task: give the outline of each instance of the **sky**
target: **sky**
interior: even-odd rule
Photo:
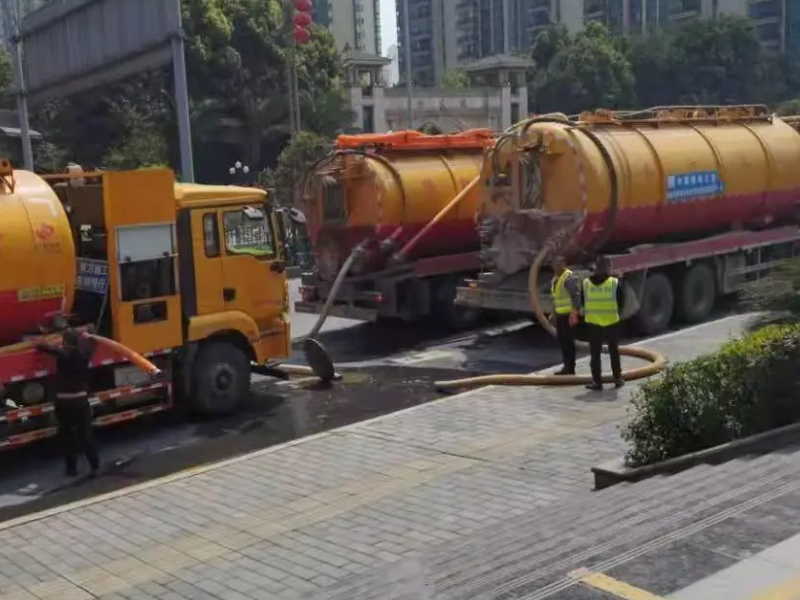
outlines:
[[[389,47],[397,43],[396,10],[396,0],[380,0],[381,24],[381,35],[384,56]]]

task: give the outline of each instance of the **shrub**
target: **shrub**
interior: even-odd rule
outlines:
[[[726,344],[716,353],[671,366],[660,377],[645,384],[633,398],[630,421],[623,427],[622,436],[631,445],[625,459],[630,466],[640,466],[693,452],[800,420],[800,403],[797,396],[800,391],[800,324],[768,326],[754,333]]]

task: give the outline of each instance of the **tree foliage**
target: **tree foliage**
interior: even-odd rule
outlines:
[[[469,87],[470,83],[468,75],[462,69],[451,69],[443,74],[441,82],[441,88],[448,90],[462,90]]]
[[[296,59],[303,127],[330,138],[353,120],[342,87],[342,64],[330,32],[315,26],[311,42],[298,47],[294,56],[281,0],[182,0],[195,154],[200,179],[224,181],[230,161],[241,160],[257,171],[274,162],[289,137],[287,60]],[[34,125],[46,134],[50,146],[42,153],[49,166],[65,157],[81,163],[119,168],[178,163],[177,134],[171,69],[163,69],[66,99],[60,99],[36,110]],[[0,59],[0,84],[2,80],[2,63]]]
[[[301,132],[295,136],[284,148],[279,157],[275,168],[263,171],[259,176],[259,183],[264,187],[274,189],[276,202],[283,206],[289,206],[298,205],[297,196],[303,176],[309,167],[327,155],[331,150],[332,145],[328,138],[309,132]]]
[[[0,48],[0,96],[8,89],[11,84],[13,79],[12,72],[12,65],[10,57],[6,49]]]
[[[800,87],[800,62],[789,57],[765,52],[760,45],[752,20],[745,17],[722,15],[719,19],[690,21],[677,27],[634,38],[611,35],[599,24],[589,24],[584,32],[572,36],[560,25],[541,31],[530,50],[536,66],[530,79],[531,109],[535,112],[559,111],[571,113],[598,108],[618,108],[635,103],[641,107],[675,104],[779,103],[797,95]]]
[[[598,106],[606,108],[626,108],[635,104],[634,77],[629,58],[621,48],[619,43],[604,26],[598,23],[589,23],[583,31],[571,36],[561,27],[546,30],[538,36],[532,50],[532,57],[536,63],[536,69],[531,88],[531,96],[534,112],[548,112],[557,110],[568,113],[576,113],[582,110]]]

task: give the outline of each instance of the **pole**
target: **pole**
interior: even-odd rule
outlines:
[[[16,32],[16,37],[15,44],[16,48],[15,57],[17,81],[17,107],[21,138],[22,149],[24,168],[30,171],[34,171],[34,161],[31,140],[26,88],[25,83],[23,61],[23,50],[21,32],[21,27],[22,17],[20,4],[20,0],[16,0],[15,4]]]
[[[295,121],[298,134],[302,129],[300,95],[298,75],[296,56],[297,58],[296,46],[295,50],[292,54],[292,67],[293,81],[295,114]]]
[[[194,183],[195,179],[189,101],[183,34],[181,28],[171,40],[175,91],[175,101],[177,113],[182,181]]]
[[[413,109],[413,85],[412,78],[410,38],[409,11],[409,4],[408,0],[404,0],[404,9],[403,13],[404,21],[404,35],[405,61],[407,100],[407,111],[408,129],[413,129],[414,116]]]

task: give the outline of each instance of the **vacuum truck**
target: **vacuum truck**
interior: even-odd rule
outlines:
[[[189,409],[209,416],[231,412],[248,394],[251,370],[271,373],[271,361],[290,354],[289,309],[282,231],[262,190],[241,187],[176,184],[171,170],[158,169],[124,172],[81,172],[44,178],[27,171],[13,169],[7,160],[0,160],[0,251],[3,265],[0,277],[0,451],[54,435],[55,361],[35,348],[38,342],[58,343],[57,322],[69,322],[78,327],[92,325],[96,332],[150,359],[162,372],[155,381],[107,344],[99,346],[93,357],[90,396],[96,426],[104,426],[171,409],[180,400]]]
[[[479,241],[474,220],[479,200],[476,178],[479,174],[484,150],[494,140],[490,130],[472,130],[452,135],[427,135],[414,131],[339,137],[331,154],[310,168],[303,186],[302,205],[315,259],[314,271],[303,274],[300,291],[302,301],[295,304],[297,312],[321,313],[338,272],[355,249],[357,254],[328,313],[336,316],[372,321],[382,318],[398,318],[410,321],[430,316],[456,329],[475,323],[479,312],[455,305],[456,289],[467,275],[474,276],[479,270]],[[436,219],[444,207],[460,194],[458,206]]]
[[[623,279],[628,306],[638,308],[632,320],[642,334],[662,332],[674,319],[696,323],[708,317],[718,298],[757,280],[779,261],[796,255],[800,246],[800,136],[795,119],[782,120],[770,114],[764,105],[657,107],[637,112],[595,111],[573,120],[559,114],[531,118],[510,129],[487,150],[480,184],[482,200],[478,216],[483,271],[458,290],[457,302],[469,308],[531,313],[528,269],[542,253],[564,256],[579,268],[601,252],[609,256],[613,271]],[[542,306],[549,303],[549,277],[537,278]]]

